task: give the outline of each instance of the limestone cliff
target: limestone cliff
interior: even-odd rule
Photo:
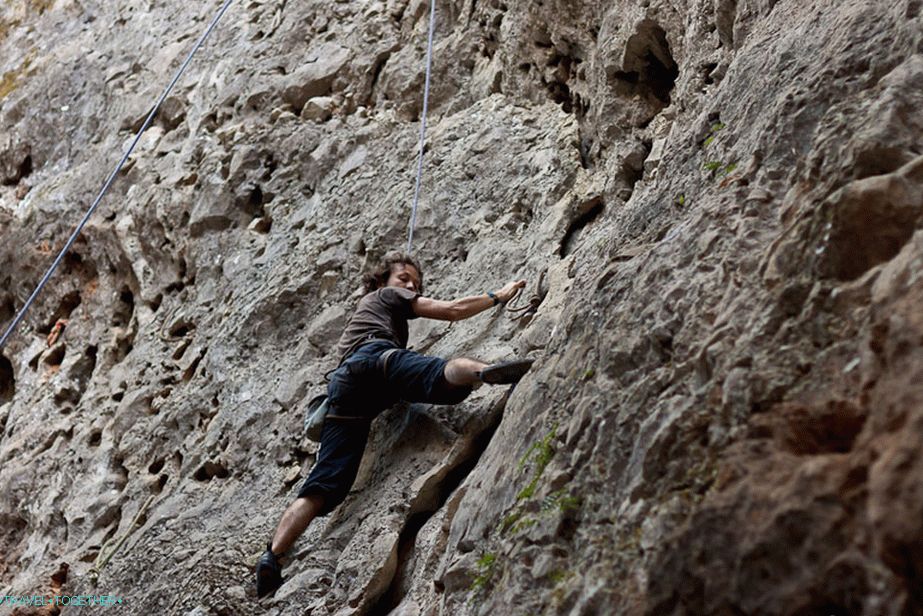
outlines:
[[[923,141],[923,19],[920,0],[439,0],[424,185],[415,240],[430,296],[445,298],[480,292],[524,276],[541,304],[526,320],[495,311],[452,325],[418,321],[410,342],[419,351],[494,360],[522,353],[537,359],[534,369],[513,391],[483,387],[458,407],[399,406],[378,418],[355,489],[339,511],[313,525],[289,555],[286,583],[273,598],[256,602],[251,567],[317,453],[300,433],[304,404],[335,362],[331,348],[358,296],[362,268],[405,242],[416,160],[429,3],[424,1],[241,0],[233,5],[166,105],[69,256],[0,358],[0,591],[4,594],[119,594],[126,614],[824,614],[923,614]],[[14,0],[0,6],[0,321],[5,328],[60,247],[219,3],[178,1]]]

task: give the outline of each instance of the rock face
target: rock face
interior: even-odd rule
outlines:
[[[0,360],[0,589],[3,595],[101,594],[122,596],[128,614],[733,614],[923,614],[923,87],[923,18],[920,0],[439,1],[424,184],[413,248],[425,266],[427,293],[440,299],[479,293],[527,276],[538,310],[518,321],[498,310],[452,325],[415,321],[410,344],[423,352],[495,360],[519,353],[537,358],[534,369],[513,391],[483,387],[458,407],[399,406],[377,418],[354,492],[337,511],[313,524],[286,559],[286,583],[273,597],[256,602],[252,566],[317,453],[300,435],[303,407],[336,362],[332,348],[358,297],[362,270],[406,239],[420,123],[428,1],[361,2],[258,0],[234,5],[193,64]],[[217,3],[27,0],[0,6],[0,323],[5,327],[28,296],[213,12]]]

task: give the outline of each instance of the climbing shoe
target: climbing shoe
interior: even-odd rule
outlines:
[[[533,364],[535,360],[524,359],[493,364],[487,367],[480,372],[480,378],[484,383],[493,384],[510,384],[518,382],[529,370]]]
[[[282,567],[278,561],[277,557],[271,550],[271,543],[269,543],[266,550],[260,558],[257,564],[256,571],[257,595],[261,598],[273,592],[281,586],[283,581],[281,574]]]

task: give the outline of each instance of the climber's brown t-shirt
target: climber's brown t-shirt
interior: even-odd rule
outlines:
[[[341,362],[371,338],[393,341],[399,348],[406,348],[408,337],[408,320],[417,318],[413,311],[412,303],[420,294],[403,288],[395,287],[383,287],[364,296],[360,301],[355,312],[348,322],[338,343],[337,349]]]

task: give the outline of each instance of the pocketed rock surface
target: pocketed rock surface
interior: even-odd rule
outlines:
[[[121,596],[120,614],[426,615],[507,614],[923,614],[923,130],[923,9],[919,0],[437,1],[433,85],[414,251],[424,264],[427,295],[446,299],[484,292],[523,276],[538,309],[521,320],[497,309],[455,324],[418,320],[411,325],[411,345],[426,353],[496,360],[527,354],[536,365],[516,388],[482,387],[458,407],[399,406],[377,418],[355,488],[337,512],[314,523],[285,559],[286,584],[271,598],[256,600],[252,567],[317,454],[300,433],[304,406],[336,363],[333,346],[360,293],[360,273],[387,250],[405,245],[416,166],[429,3],[422,0],[359,2],[253,0],[234,4],[184,76],[65,260],[0,357],[0,593]],[[92,201],[160,92],[216,10],[218,2],[21,0],[0,6],[0,325],[6,328]],[[0,613],[50,614],[54,609],[6,607]],[[66,616],[113,608],[64,607]]]

